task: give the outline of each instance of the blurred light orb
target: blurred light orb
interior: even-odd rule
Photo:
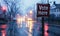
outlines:
[[[4,11],[8,10],[7,9],[7,7],[6,6],[2,6],[1,10]]]

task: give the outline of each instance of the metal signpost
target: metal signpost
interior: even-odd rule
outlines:
[[[48,17],[49,16],[50,4],[37,4],[37,17],[42,17],[42,36],[44,36],[44,17]]]

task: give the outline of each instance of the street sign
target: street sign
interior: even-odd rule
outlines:
[[[37,4],[37,17],[42,17],[49,16],[50,6],[50,4]]]
[[[48,17],[49,15],[50,8],[50,4],[37,4],[37,17],[42,17],[42,36],[44,36],[44,29],[45,31],[44,26],[44,17]]]

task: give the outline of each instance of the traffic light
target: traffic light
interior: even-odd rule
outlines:
[[[5,13],[7,9],[7,7],[6,6],[2,6],[1,8],[2,12],[4,12]]]

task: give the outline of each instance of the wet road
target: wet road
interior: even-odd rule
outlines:
[[[29,30],[25,28],[21,28],[20,32],[21,36],[42,36],[42,31],[41,33],[42,29],[41,31],[42,27],[40,28],[40,32],[36,27],[36,25],[33,29],[35,30],[31,30],[34,32],[31,33],[27,31]],[[58,25],[49,25],[48,32],[48,36],[60,36],[60,26]],[[47,35],[47,34],[46,33],[46,35]]]
[[[50,25],[49,28],[49,36],[60,36],[60,25]]]
[[[24,24],[23,22],[22,27],[18,28],[17,32],[18,30],[19,34],[20,35],[17,34],[16,36],[18,35],[19,36],[42,36],[42,29],[41,31],[42,27],[40,23],[34,23],[34,25],[31,30],[33,31],[31,32],[29,32],[29,27],[26,27],[25,22]],[[46,28],[45,29],[49,30],[47,32],[49,33],[44,35],[53,36],[60,36],[60,25],[52,25],[54,24],[50,25],[46,25],[45,23]],[[5,31],[3,33],[7,34],[5,32]],[[4,36],[3,34],[2,36]],[[14,24],[15,24],[15,23],[14,22]],[[47,26],[48,26],[48,27],[47,28]],[[11,28],[12,28],[12,27],[11,26]],[[14,28],[15,28],[15,27],[14,26]]]
[[[41,31],[42,27],[40,26],[40,31],[39,28],[38,29],[39,25],[35,24],[34,28],[30,30],[32,30],[32,34],[30,31],[29,33],[29,28],[25,27],[20,28],[19,33],[20,31],[20,36],[42,36],[42,29]],[[47,32],[49,33],[44,35],[53,36],[60,36],[60,26],[58,25],[48,25],[48,31]],[[45,26],[46,26],[46,25],[45,24]],[[45,29],[46,29],[46,28],[45,27]]]

